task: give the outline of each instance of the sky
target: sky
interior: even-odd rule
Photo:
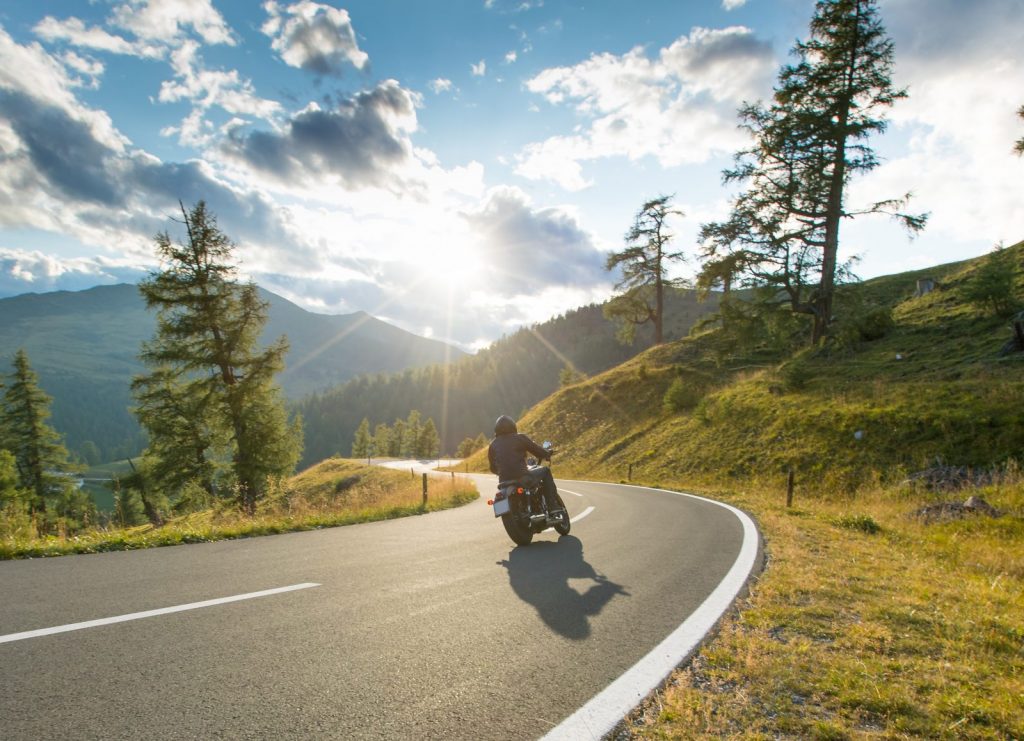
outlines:
[[[611,296],[616,276],[603,269],[608,251],[622,248],[624,235],[643,202],[667,193],[683,215],[670,222],[676,247],[693,255],[700,224],[726,217],[732,193],[720,176],[747,142],[735,112],[746,101],[767,100],[795,42],[807,35],[813,0],[355,0],[351,2],[199,0],[0,0],[0,296],[136,281],[158,267],[153,236],[163,231],[182,239],[180,207],[204,199],[235,246],[240,274],[314,312],[339,314],[362,310],[410,331],[475,350],[518,328]],[[846,221],[841,234],[841,259],[857,258],[856,274],[868,278],[977,256],[1024,239],[1024,160],[1011,151],[1024,130],[1016,113],[1024,101],[1024,0],[880,0],[881,17],[897,49],[894,82],[910,94],[890,110],[888,131],[870,140],[883,164],[849,184],[848,208],[912,192],[911,210],[931,214],[925,232],[913,239],[881,215]],[[680,277],[692,276],[698,266],[693,258],[672,268]]]

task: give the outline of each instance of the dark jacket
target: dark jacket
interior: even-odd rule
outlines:
[[[550,458],[549,452],[525,435],[520,433],[497,435],[491,442],[488,449],[489,464],[491,472],[497,474],[500,482],[509,481],[521,478],[527,474],[528,468],[526,462],[527,453],[534,455],[540,460]]]

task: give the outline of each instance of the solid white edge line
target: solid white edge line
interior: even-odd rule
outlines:
[[[558,491],[560,492],[558,493],[568,493],[578,497],[583,497],[584,495],[580,493],[559,487]]]
[[[691,615],[656,647],[602,691],[544,736],[543,741],[600,739],[609,732],[652,692],[689,656],[732,604],[745,585],[755,565],[758,549],[758,532],[750,517],[731,505],[691,494],[660,489],[632,486],[631,488],[670,493],[712,503],[730,511],[741,521],[744,535],[743,543],[735,562],[717,587]]]
[[[318,583],[304,583],[215,599],[104,618],[0,636],[0,643],[4,643],[118,623],[218,605],[320,586]]]

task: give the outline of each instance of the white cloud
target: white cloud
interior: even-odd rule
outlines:
[[[65,68],[37,44],[19,45],[0,27],[0,108],[5,112],[0,122],[0,148],[4,153],[4,165],[0,170],[0,224],[7,227],[33,229],[66,235],[82,244],[135,261],[152,258],[152,234],[167,227],[167,214],[175,211],[179,198],[189,204],[204,198],[232,236],[255,246],[270,245],[276,254],[288,255],[291,260],[316,260],[283,209],[259,192],[227,183],[204,162],[166,163],[138,149],[114,127],[108,115],[82,104],[71,91],[76,82],[68,77]]]
[[[86,27],[83,21],[74,17],[63,20],[58,20],[51,16],[47,16],[32,29],[36,35],[47,41],[66,41],[75,46],[113,53],[151,58],[160,57],[163,53],[163,48],[157,45],[131,41],[97,27]]]
[[[234,45],[235,41],[223,17],[212,5],[211,0],[130,0],[114,9],[113,24],[136,35],[139,39],[170,44],[175,43],[184,36],[186,28],[190,27],[205,43]]]
[[[429,86],[435,94],[439,94],[443,92],[447,92],[452,90],[453,84],[451,80],[444,78],[438,78],[430,81]]]
[[[722,8],[727,11],[731,11],[742,7],[746,4],[747,0],[722,0]]]
[[[269,17],[260,30],[272,39],[272,48],[279,53],[282,59],[291,66],[312,71],[321,75],[341,76],[347,64],[362,71],[369,62],[368,55],[359,49],[354,29],[347,11],[307,0],[283,6],[272,0],[263,5]]]
[[[97,78],[104,74],[105,68],[103,63],[91,58],[81,56],[73,51],[69,50],[61,56],[62,61],[70,68],[82,74],[92,78],[90,86],[95,88],[98,84]]]
[[[1010,152],[1020,134],[1015,112],[1024,101],[1024,68],[1020,64],[1019,50],[1024,47],[1024,21],[1019,4],[977,0],[968,12],[955,0],[886,0],[881,12],[896,49],[895,85],[908,87],[909,99],[896,102],[890,113],[891,132],[874,143],[884,162],[876,171],[854,182],[850,195],[856,204],[913,190],[912,210],[931,212],[930,224],[911,250],[928,250],[933,263],[950,259],[972,242],[978,255],[1002,239],[1009,244],[1024,238],[1024,202],[1020,197],[1020,185],[1024,180],[1024,161]]]
[[[145,275],[152,266],[148,264],[98,257],[62,258],[36,251],[0,248],[0,296],[9,296],[31,291],[40,292],[59,290],[80,290],[97,285],[136,281]]]
[[[284,187],[319,188],[335,185],[354,190],[366,187],[386,187],[404,190],[415,185],[403,174],[415,160],[410,134],[417,129],[416,107],[420,104],[420,96],[403,88],[394,80],[386,80],[375,87],[338,102],[336,107],[326,109],[313,102],[275,130],[234,131],[222,147],[222,153],[256,173],[263,173]]]
[[[471,72],[473,76],[484,76],[486,73],[486,61],[482,59],[477,63],[469,65],[471,66]]]
[[[181,144],[201,147],[210,143],[213,126],[202,118],[211,107],[218,107],[235,116],[247,116],[269,120],[281,113],[281,105],[276,101],[259,97],[250,80],[242,79],[236,70],[227,71],[206,69],[198,53],[199,45],[191,40],[184,43],[171,54],[171,65],[176,75],[175,79],[163,82],[158,95],[159,102],[171,103],[183,100],[192,103],[193,109],[178,127],[166,127],[161,133],[168,134],[177,133]]]
[[[576,66],[547,69],[528,81],[527,88],[556,106],[569,102],[587,123],[571,136],[561,135],[528,145],[518,156],[517,173],[531,179],[550,179],[573,191],[589,183],[582,173],[581,162],[620,155],[635,161],[650,155],[666,167],[706,161],[710,156],[730,153],[744,144],[744,137],[736,128],[736,109],[744,99],[755,99],[770,93],[774,59],[769,44],[756,39],[748,28],[734,27],[720,30],[697,28],[651,58],[639,46],[624,55],[596,54]]]
[[[504,57],[506,64],[511,64],[517,61],[518,56],[516,51],[513,50],[506,53],[505,57]]]

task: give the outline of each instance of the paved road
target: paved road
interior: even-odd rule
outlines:
[[[559,481],[571,516],[579,518],[568,537],[542,534],[527,548],[515,548],[483,500],[459,509],[381,523],[244,540],[139,551],[0,563],[0,736],[5,739],[72,738],[267,738],[272,737],[533,739],[552,731],[584,737],[600,733],[586,715],[573,731],[557,725],[636,664],[697,610],[750,547],[749,532],[734,512],[710,502],[664,492],[604,484]],[[310,583],[316,586],[59,633],[17,639],[30,631]],[[484,494],[491,492],[493,477],[480,477]]]

